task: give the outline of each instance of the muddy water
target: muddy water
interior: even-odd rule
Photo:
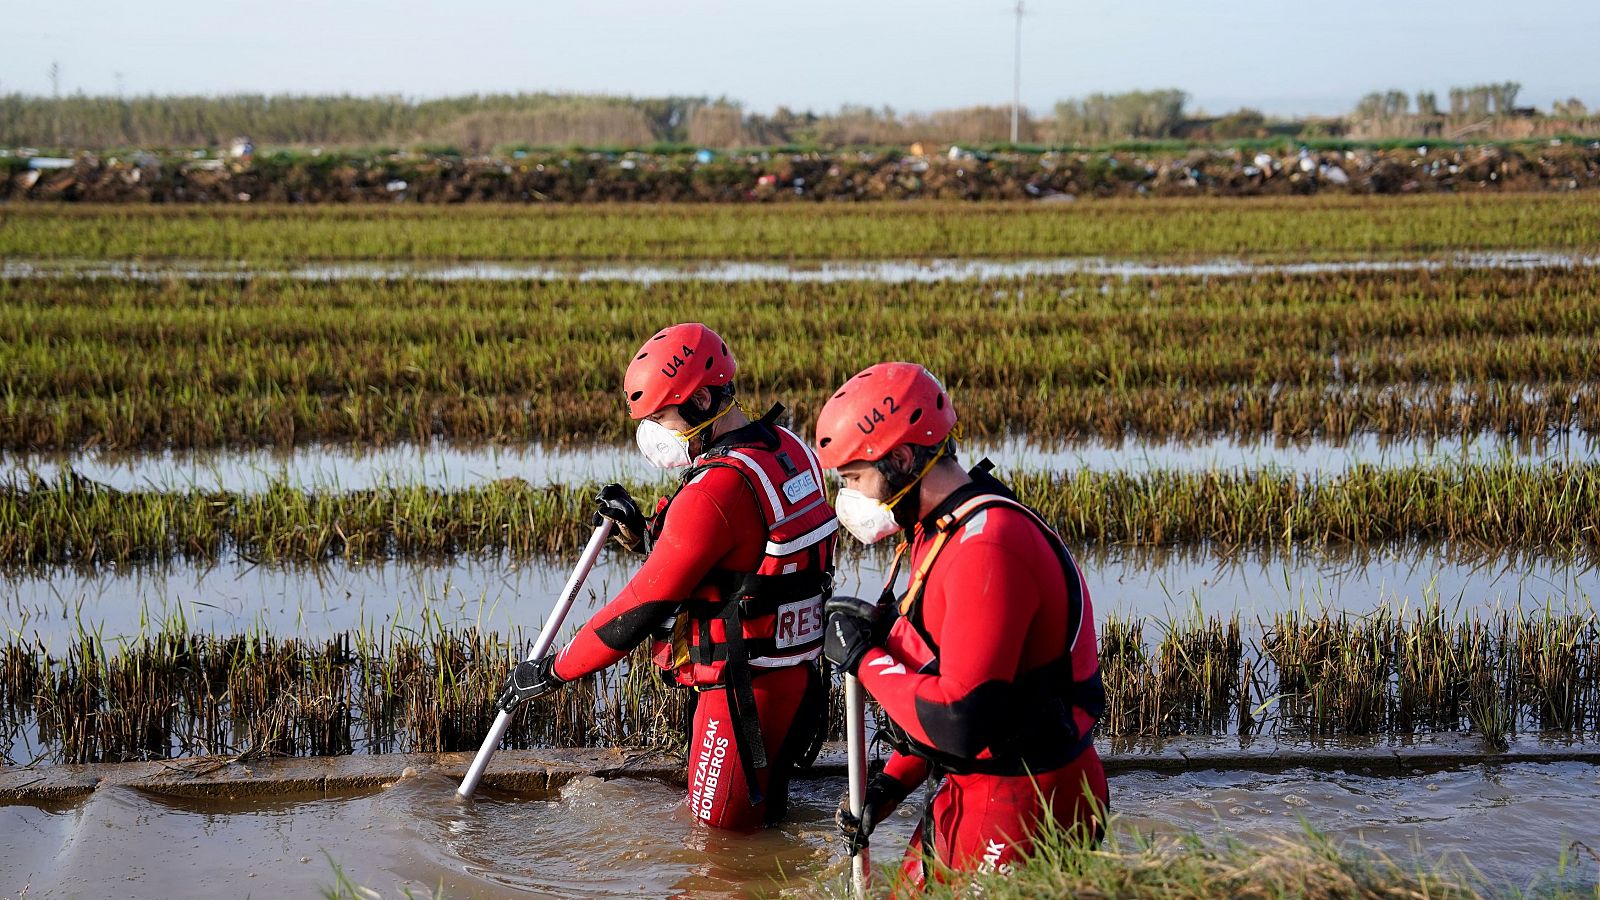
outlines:
[[[815,894],[818,879],[837,878],[844,870],[830,832],[831,811],[844,785],[837,778],[798,783],[791,821],[779,828],[746,836],[711,833],[692,824],[681,805],[681,789],[650,781],[580,779],[553,796],[527,797],[488,793],[467,807],[453,801],[454,780],[426,771],[379,792],[241,802],[165,798],[125,788],[106,788],[67,806],[0,806],[0,895],[153,897],[251,894],[304,896],[334,886],[336,863],[347,879],[387,896],[443,890],[448,896],[697,897]],[[1561,851],[1573,840],[1600,846],[1600,821],[1591,814],[1600,797],[1600,767],[1571,764],[1471,767],[1391,778],[1309,772],[1133,774],[1112,778],[1112,798],[1122,831],[1167,832],[1186,829],[1258,843],[1299,832],[1301,819],[1337,840],[1362,843],[1402,861],[1417,854],[1466,856],[1491,885],[1506,888],[1554,878]],[[906,844],[913,821],[908,808],[882,826],[875,842],[877,864],[887,871]],[[1583,860],[1563,876],[1570,885],[1594,884],[1600,874],[1592,860]]]
[[[263,628],[275,635],[325,636],[348,629],[475,625],[504,633],[519,625],[530,631],[541,625],[569,573],[568,562],[515,563],[504,559],[459,559],[444,565],[381,564],[283,568],[232,563],[210,567],[134,568],[124,573],[57,569],[0,579],[0,632],[41,636],[49,647],[62,648],[84,629],[108,639],[158,630],[163,622],[180,620],[195,632],[237,633]],[[1297,557],[1217,556],[1206,553],[1080,553],[1098,615],[1164,617],[1192,612],[1240,613],[1247,621],[1287,609],[1324,607],[1366,611],[1383,604],[1415,606],[1430,600],[1466,610],[1544,606],[1583,606],[1600,598],[1600,568],[1548,559],[1454,562],[1434,550],[1382,551],[1358,557],[1312,554]],[[574,627],[618,591],[638,565],[633,557],[609,553],[591,573],[569,623]],[[852,549],[835,580],[839,592],[875,597],[882,586],[886,557],[862,556]]]
[[[30,472],[49,479],[65,469],[121,490],[184,490],[194,488],[245,493],[259,491],[274,481],[310,488],[356,490],[387,484],[421,484],[443,488],[460,488],[514,477],[536,484],[618,480],[635,482],[668,481],[630,446],[522,446],[466,448],[434,443],[376,448],[312,446],[289,450],[175,451],[147,453],[0,454],[0,480]],[[1494,436],[1418,441],[1383,440],[1371,435],[1357,436],[1347,443],[1248,441],[1221,438],[1192,443],[1129,441],[1113,445],[1095,442],[1068,446],[1050,446],[1020,437],[968,445],[962,454],[973,461],[987,455],[1003,470],[1190,471],[1275,469],[1312,475],[1336,475],[1358,465],[1379,466],[1510,461],[1525,465],[1593,460],[1598,448],[1591,436],[1568,432],[1535,442],[1510,441]]]
[[[1251,843],[1298,831],[1301,820],[1332,837],[1358,841],[1401,861],[1422,855],[1468,862],[1505,893],[1505,887],[1527,887],[1537,876],[1552,877],[1562,851],[1575,839],[1591,846],[1600,838],[1600,818],[1593,813],[1600,796],[1600,767],[1578,764],[1476,766],[1397,777],[1375,777],[1294,770],[1278,773],[1210,771],[1168,775],[1138,772],[1113,779],[1113,804],[1125,825],[1144,832],[1188,829],[1233,837]],[[1574,883],[1592,886],[1600,881],[1600,866],[1587,856],[1577,860],[1570,874]]]
[[[76,278],[151,281],[179,278],[194,280],[235,280],[243,278],[283,278],[308,281],[360,281],[410,279],[434,281],[507,281],[742,282],[766,281],[907,283],[912,282],[983,281],[1059,275],[1229,277],[1274,274],[1296,275],[1355,272],[1409,272],[1472,268],[1522,269],[1589,267],[1600,265],[1600,257],[1561,253],[1508,251],[1461,254],[1437,258],[1277,263],[1237,258],[1218,258],[1192,263],[1169,263],[1089,257],[1009,260],[975,259],[884,260],[857,262],[715,262],[588,265],[514,262],[487,260],[443,263],[345,262],[282,267],[229,266],[211,261],[124,262],[7,260],[0,268],[0,277],[9,279]]]

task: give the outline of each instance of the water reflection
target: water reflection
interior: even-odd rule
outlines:
[[[457,446],[438,442],[370,448],[320,444],[290,449],[0,454],[0,480],[31,472],[50,480],[65,469],[120,490],[205,490],[252,494],[277,481],[304,488],[359,490],[390,484],[461,488],[513,477],[537,484],[617,481],[670,484],[670,478],[649,466],[632,446],[578,445]],[[1599,449],[1592,435],[1565,431],[1537,441],[1507,439],[1492,435],[1421,440],[1398,440],[1360,434],[1343,443],[1212,438],[1190,443],[1130,439],[1110,445],[1096,440],[1072,444],[1048,444],[1023,436],[971,443],[962,450],[968,460],[989,456],[1003,470],[1192,471],[1273,469],[1311,475],[1338,475],[1358,465],[1392,467],[1432,464],[1510,462],[1523,465],[1593,461]]]
[[[187,565],[92,569],[53,568],[0,578],[0,630],[41,637],[49,646],[62,647],[81,630],[98,631],[105,639],[154,631],[169,622],[202,632],[239,633],[261,628],[277,635],[325,636],[351,629],[473,625],[502,632],[541,625],[571,569],[568,558],[523,562],[502,558],[459,558],[446,563],[380,563],[282,567],[235,562],[206,567]],[[1582,606],[1600,596],[1600,570],[1592,560],[1564,561],[1545,557],[1456,554],[1445,548],[1425,546],[1354,552],[1228,554],[1207,546],[1177,550],[1079,550],[1097,615],[1165,617],[1187,612],[1239,613],[1248,620],[1299,607],[1368,610],[1382,604],[1415,605],[1432,600],[1463,611],[1538,606]],[[619,590],[638,565],[635,557],[615,552],[606,554],[590,575],[568,627],[572,629]],[[882,587],[888,556],[848,547],[835,583],[839,592],[874,597]]]
[[[97,260],[7,260],[0,267],[0,279],[82,278],[124,281],[280,279],[303,281],[550,281],[659,283],[668,282],[815,282],[927,283],[953,281],[988,281],[1064,275],[1097,275],[1111,277],[1242,277],[1267,274],[1303,275],[1333,273],[1441,271],[1460,268],[1526,269],[1600,266],[1600,256],[1534,251],[1484,251],[1418,259],[1344,260],[1282,263],[1223,257],[1189,263],[1168,263],[1096,257],[1029,259],[955,259],[789,262],[707,261],[680,263],[607,264],[503,261],[409,262],[332,262],[287,267],[231,265],[214,261],[112,262]]]

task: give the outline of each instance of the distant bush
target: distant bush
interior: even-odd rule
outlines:
[[[683,140],[692,111],[710,101],[702,97],[639,98],[538,93],[466,96],[418,101],[395,95],[374,97],[261,95],[115,98],[77,95],[55,99],[12,94],[0,96],[0,145],[71,146],[102,148],[137,146],[218,146],[240,135],[250,135],[258,144],[350,146],[384,143],[407,145],[425,142],[487,147],[512,141],[557,146],[601,144],[635,146],[661,140]]]
[[[1111,140],[1172,137],[1183,120],[1188,94],[1176,89],[1135,91],[1116,94],[1094,94],[1084,99],[1062,101],[1056,105],[1056,140],[1063,142],[1098,142]]]

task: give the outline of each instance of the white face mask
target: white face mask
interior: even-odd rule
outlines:
[[[683,433],[675,431],[649,419],[639,421],[636,438],[639,449],[648,462],[660,469],[669,469],[685,467],[691,464],[690,438]]]
[[[649,419],[640,420],[636,435],[636,441],[641,452],[650,463],[661,469],[671,469],[689,466],[694,458],[690,448],[690,441],[739,406],[730,402],[722,411],[686,432],[678,432]]]
[[[869,546],[902,530],[895,518],[892,509],[881,501],[867,496],[852,488],[843,488],[836,494],[835,511],[839,522],[858,540]]]
[[[887,500],[881,501],[867,496],[852,488],[841,488],[836,497],[834,506],[837,519],[852,535],[865,544],[871,545],[902,530],[893,513],[893,508],[904,499],[911,489],[922,480],[948,450],[947,442],[929,460],[910,482]]]

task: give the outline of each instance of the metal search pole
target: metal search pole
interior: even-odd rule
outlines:
[[[543,657],[553,643],[588,574],[594,566],[614,523],[607,518],[593,532],[555,607],[548,618],[527,659],[533,661]],[[497,750],[510,723],[512,714],[501,709],[456,793],[462,799],[470,799],[476,791],[492,755]]]
[[[864,698],[859,680],[848,674],[845,678],[845,702],[849,804],[852,815],[860,822],[863,818],[866,787],[866,748],[864,728]],[[852,881],[856,900],[866,899],[871,874],[869,850],[863,845],[852,854]]]

